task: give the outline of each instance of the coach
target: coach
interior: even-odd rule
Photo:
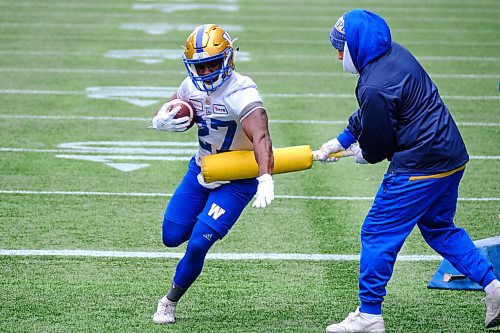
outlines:
[[[387,159],[391,162],[361,229],[361,251],[359,285],[360,307],[340,323],[327,326],[327,332],[385,332],[382,314],[382,304],[397,255],[407,237],[416,225],[429,245],[467,277],[483,286],[486,292],[485,302],[487,307],[485,326],[492,327],[500,324],[500,283],[496,278],[488,261],[483,258],[466,232],[453,224],[458,194],[458,187],[469,158],[463,141],[456,125],[430,77],[407,49],[392,41],[389,27],[381,17],[368,11],[359,9],[348,12],[337,21],[330,35],[330,40],[343,63],[344,71],[359,75],[356,93],[359,109],[353,113],[346,128],[338,137],[327,142],[314,153],[316,159],[327,162],[335,162],[336,158],[328,158],[328,154],[350,148],[356,153],[355,161],[359,163],[377,163]]]

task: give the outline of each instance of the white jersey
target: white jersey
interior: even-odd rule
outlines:
[[[246,135],[241,124],[242,120],[258,108],[263,108],[263,104],[258,92],[256,84],[249,77],[241,75],[237,72],[233,72],[230,78],[222,85],[214,91],[209,93],[196,89],[189,76],[182,82],[177,92],[177,98],[190,102],[194,108],[196,113],[196,123],[198,127],[198,136],[199,146],[196,155],[196,163],[201,166],[201,158],[204,156],[232,150],[253,150],[253,144]]]

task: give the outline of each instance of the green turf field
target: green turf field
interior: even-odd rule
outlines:
[[[474,240],[500,235],[500,94],[500,8],[498,0],[436,1],[225,0],[193,1],[101,0],[0,0],[0,332],[323,332],[328,324],[341,320],[357,306],[357,282],[360,227],[388,163],[361,166],[348,159],[332,165],[316,165],[309,171],[275,176],[276,200],[265,210],[246,209],[232,231],[212,249],[201,276],[178,305],[178,323],[159,327],[150,321],[158,299],[163,296],[184,248],[166,249],[160,240],[164,208],[186,169],[187,160],[195,148],[196,130],[180,133],[159,133],[147,129],[151,115],[186,75],[179,48],[195,25],[212,22],[226,27],[241,49],[236,61],[237,71],[252,77],[259,87],[269,114],[272,139],[275,147],[309,144],[316,148],[343,129],[348,116],[355,110],[355,77],[344,73],[328,38],[331,27],[346,10],[363,7],[377,12],[387,19],[394,39],[412,50],[433,78],[460,129],[471,157],[460,191],[456,224],[466,229]],[[414,254],[419,260],[397,262],[384,307],[387,332],[482,332],[484,316],[483,292],[428,290],[426,286],[440,262],[415,229],[401,251],[402,259]],[[346,255],[335,260],[319,260],[327,255]]]

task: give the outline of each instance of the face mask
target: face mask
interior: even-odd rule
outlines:
[[[344,71],[345,71],[352,74],[358,74],[358,70],[355,67],[352,60],[347,44],[347,42],[344,43],[343,62],[343,67]]]

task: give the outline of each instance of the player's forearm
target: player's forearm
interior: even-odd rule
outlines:
[[[272,144],[270,136],[268,130],[261,130],[263,131],[254,136],[253,140],[255,158],[258,165],[259,175],[260,176],[266,173],[272,175],[274,167],[274,158],[272,148]]]
[[[274,161],[271,139],[268,128],[268,120],[267,115],[264,109],[260,108],[250,113],[243,121],[242,124],[244,130],[247,136],[253,143],[255,159],[258,165],[258,175],[260,176],[266,174],[273,175]]]

